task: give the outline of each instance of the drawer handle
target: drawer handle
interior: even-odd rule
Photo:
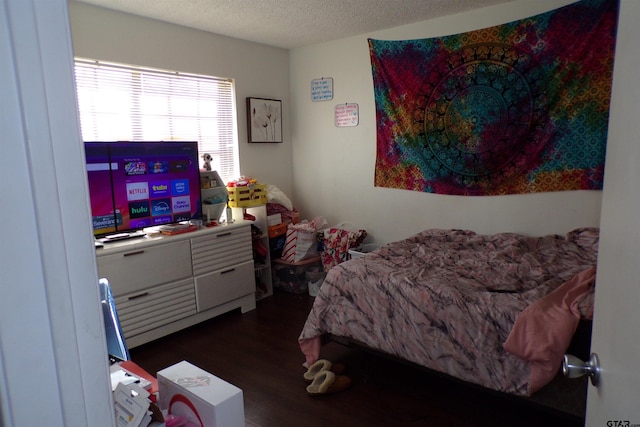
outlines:
[[[126,257],[140,254],[144,253],[144,250],[138,250],[140,251],[136,251],[123,254],[124,257]]]
[[[216,238],[224,237],[228,236],[232,234],[231,232],[227,232],[225,233],[221,233],[216,235]]]
[[[223,271],[219,274],[222,274],[220,275],[225,274],[235,271],[235,268],[231,268],[231,269],[224,271]]]
[[[148,295],[148,292],[145,292],[140,294],[132,296],[129,297],[128,300],[132,300],[140,298]]]

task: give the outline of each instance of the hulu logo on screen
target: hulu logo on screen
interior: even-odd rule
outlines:
[[[146,201],[129,202],[129,211],[131,219],[138,218],[146,217],[150,216],[150,208],[148,200],[144,200]]]

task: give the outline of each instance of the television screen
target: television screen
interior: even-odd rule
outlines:
[[[103,234],[116,233],[116,223],[121,221],[114,210],[113,197],[113,192],[111,180],[111,167],[109,155],[109,143],[85,143],[85,150],[91,209],[94,234]]]
[[[85,149],[94,234],[103,235],[133,231],[148,227],[185,221],[201,217],[200,178],[197,146],[196,142],[166,141],[168,142],[85,142]]]

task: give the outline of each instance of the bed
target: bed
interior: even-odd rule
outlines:
[[[329,336],[342,337],[375,350],[486,388],[521,396],[530,396],[550,382],[558,374],[564,354],[579,323],[592,317],[599,232],[597,228],[579,228],[562,235],[533,237],[512,233],[481,235],[469,230],[429,229],[403,240],[387,244],[362,257],[341,263],[328,272],[299,337],[299,344],[308,366],[320,358],[324,337]]]

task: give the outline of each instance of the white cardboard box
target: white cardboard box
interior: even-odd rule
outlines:
[[[157,372],[157,377],[159,389],[159,406],[170,414],[184,416],[191,422],[202,427],[245,427],[243,393],[241,389],[197,367],[186,361],[183,361]]]

